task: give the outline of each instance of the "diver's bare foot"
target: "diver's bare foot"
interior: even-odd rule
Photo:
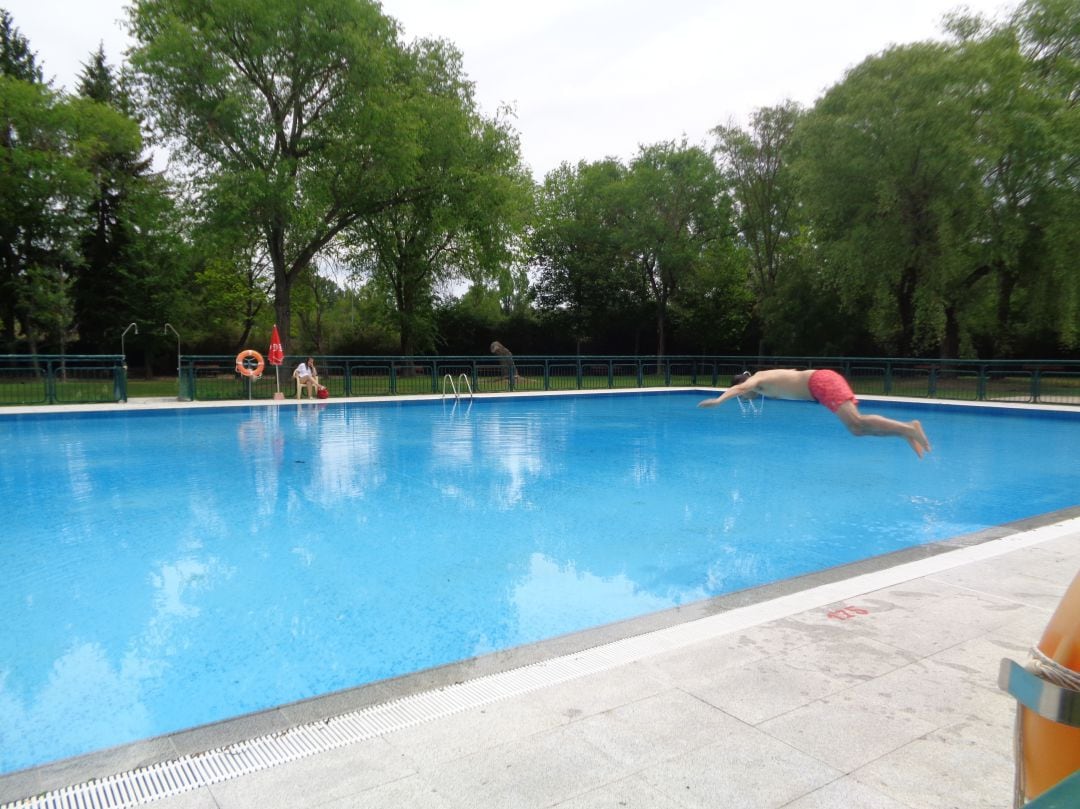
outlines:
[[[919,458],[922,458],[924,453],[931,451],[931,445],[923,429],[921,423],[917,420],[910,422],[915,434],[907,438],[908,442]]]

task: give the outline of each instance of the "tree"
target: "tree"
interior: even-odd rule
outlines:
[[[1019,153],[1020,160],[1010,160],[1006,165],[1017,165],[1019,177],[1011,185],[1019,192],[1012,206],[1020,215],[1025,236],[1017,268],[1007,277],[1015,283],[1015,296],[1028,304],[1016,313],[1022,322],[1008,331],[1025,335],[1036,352],[1043,346],[1069,349],[1080,345],[1080,273],[1076,273],[1076,257],[1080,252],[1080,236],[1075,225],[1080,217],[1080,6],[1071,0],[1028,0],[1018,7],[1009,25],[1026,69],[1012,73],[1019,81],[1012,99],[1017,102],[1010,130],[1009,151]],[[998,305],[999,319],[1007,316],[1014,303],[1005,284]]]
[[[299,298],[304,305],[298,307],[297,312],[302,343],[314,353],[327,353],[330,342],[328,315],[343,298],[343,290],[329,278],[322,276],[314,265],[301,278],[297,288]]]
[[[564,164],[548,174],[539,193],[537,218],[530,239],[530,246],[537,269],[537,303],[548,319],[558,321],[580,349],[583,343],[602,333],[610,322],[637,307],[629,292],[634,283],[626,277],[620,231],[623,208],[622,189],[626,181],[627,169],[618,161],[609,159],[592,163],[581,162],[575,167]]]
[[[372,0],[213,0],[136,0],[129,12],[130,29],[136,45],[130,57],[145,89],[149,119],[171,143],[189,173],[194,191],[246,217],[257,230],[273,269],[276,318],[285,344],[291,338],[291,291],[300,276],[350,227],[366,217],[407,200],[413,189],[400,181],[402,177],[416,177],[418,119],[414,115],[417,87],[411,61],[397,42],[397,27]]]
[[[373,279],[396,315],[402,355],[435,348],[435,325],[436,287],[451,280],[468,280],[481,285],[489,281],[512,287],[509,272],[515,257],[511,248],[523,228],[533,186],[521,164],[517,139],[505,119],[486,120],[476,109],[471,86],[462,73],[460,53],[446,42],[422,42],[410,49],[418,85],[412,114],[419,123],[417,137],[418,157],[415,176],[403,175],[398,196],[403,202],[363,215],[351,231],[357,251],[365,255],[359,266],[372,269]]]
[[[134,259],[137,252],[153,248],[137,242],[160,238],[160,228],[153,225],[152,218],[167,202],[164,188],[150,176],[150,159],[142,156],[142,141],[137,140],[99,151],[88,166],[94,178],[95,190],[88,206],[88,220],[79,240],[80,259],[73,268],[75,283],[75,308],[80,344],[85,354],[114,349],[120,328],[132,321],[164,323],[165,319],[148,310],[148,301],[140,279],[147,270],[157,277],[158,290],[166,288],[169,263],[163,251],[158,251],[153,267],[139,267]],[[81,98],[106,106],[130,118],[134,105],[128,89],[118,78],[107,62],[102,46],[83,64],[76,90]],[[163,196],[159,202],[150,199],[156,190]]]
[[[192,223],[190,240],[196,268],[193,294],[199,315],[188,327],[197,342],[226,345],[229,351],[238,351],[248,345],[256,326],[269,320],[268,310],[272,309],[274,278],[273,268],[257,223],[247,218],[240,207],[208,195],[190,202],[185,209]]]
[[[25,269],[17,257],[19,229],[14,220],[18,204],[18,185],[13,182],[14,177],[2,176],[0,180],[0,203],[3,207],[4,221],[0,223],[0,320],[3,326],[4,341],[8,351],[14,351],[19,290],[19,276]],[[0,76],[32,85],[42,85],[42,71],[36,62],[36,56],[30,49],[29,42],[14,25],[13,18],[6,10],[0,9]],[[11,108],[17,99],[5,100],[0,110],[3,115],[3,128],[0,132],[0,146],[3,150],[3,166],[5,170],[14,169],[16,138],[20,136],[16,128],[18,123],[23,123],[23,116]],[[21,88],[20,83],[3,85],[12,95]]]
[[[904,355],[935,348],[948,357],[960,350],[963,310],[975,299],[974,289],[983,279],[975,253],[982,188],[977,168],[981,158],[974,133],[973,92],[981,80],[952,45],[926,43],[893,49],[863,62],[824,96],[797,128],[802,197],[809,213],[821,265],[837,291],[840,302],[854,319],[866,311],[870,329],[886,350]]]
[[[650,320],[658,355],[666,352],[669,304],[677,301],[682,288],[692,288],[696,296],[702,295],[706,276],[721,287],[731,268],[729,250],[731,242],[730,203],[722,191],[720,176],[709,154],[684,142],[644,146],[628,168],[613,159],[571,167],[565,164],[549,174],[540,193],[539,216],[531,241],[538,273],[537,298],[548,319],[561,320],[578,343],[597,339],[623,320],[634,332],[634,352],[641,348],[636,332]],[[683,311],[702,310],[696,303],[686,306]]]
[[[988,288],[984,318],[969,326],[984,355],[1011,355],[1023,341],[1019,330],[1031,326],[1018,319],[1017,302],[1030,300],[1029,294],[1048,274],[1053,247],[1044,238],[1059,194],[1059,180],[1069,172],[1061,160],[1064,153],[1076,154],[1062,140],[1054,117],[1061,102],[1050,95],[1022,52],[1016,32],[1007,26],[981,27],[954,19],[952,29],[961,34],[960,52],[983,79],[972,95],[976,164],[981,176],[981,218],[975,238],[973,277],[986,277]],[[1054,307],[1039,307],[1042,315]],[[955,344],[957,335],[946,335]]]
[[[139,138],[138,125],[91,99],[65,99],[39,80],[41,74],[24,39],[12,28],[9,14],[0,14],[0,62],[8,73],[0,76],[0,296],[4,338],[10,352],[14,350],[20,330],[32,352],[44,339],[52,339],[59,347],[66,345],[72,323],[71,272],[79,263],[78,234],[88,221],[88,206],[95,187],[94,165],[102,155],[114,150],[137,148]]]
[[[626,184],[625,216],[622,222],[622,246],[624,258],[638,276],[638,290],[654,309],[657,356],[663,356],[666,350],[667,311],[669,302],[678,296],[681,287],[709,264],[716,246],[731,237],[730,202],[723,193],[720,176],[711,157],[699,147],[691,147],[684,143],[665,143],[643,148],[631,164]]]
[[[784,289],[793,274],[800,271],[804,240],[801,236],[797,190],[791,166],[795,126],[803,112],[799,105],[790,102],[776,107],[759,109],[753,114],[749,132],[733,126],[715,128],[716,145],[713,150],[733,202],[739,245],[745,255],[755,316],[761,324],[763,337],[759,352],[786,328],[788,313],[784,304]]]
[[[0,74],[12,78],[35,84],[44,84],[42,69],[37,63],[35,53],[30,50],[29,42],[14,25],[14,20],[8,11],[0,8]]]

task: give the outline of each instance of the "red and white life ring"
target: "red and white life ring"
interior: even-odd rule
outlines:
[[[260,377],[265,366],[263,357],[260,353],[254,350],[249,349],[240,352],[236,358],[236,371],[242,375],[249,377],[256,378]]]
[[[1050,720],[1024,707],[1021,711],[1021,736],[1020,753],[1022,757],[1023,779],[1027,800],[1031,801],[1073,773],[1080,770],[1080,727]],[[1037,645],[1037,649],[1054,666],[1073,679],[1080,675],[1080,574],[1077,574],[1058,605]]]

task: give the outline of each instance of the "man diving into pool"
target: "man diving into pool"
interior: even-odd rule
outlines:
[[[811,370],[771,369],[752,374],[744,372],[735,376],[730,387],[718,397],[701,401],[698,407],[714,407],[733,397],[748,398],[757,395],[793,400],[816,400],[834,413],[854,436],[897,436],[905,439],[920,458],[932,448],[919,421],[902,422],[876,415],[865,415],[859,412],[855,395],[846,380],[837,372],[826,369]]]

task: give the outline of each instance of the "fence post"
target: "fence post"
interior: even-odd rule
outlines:
[[[45,400],[47,404],[56,404],[55,380],[54,380],[51,360],[45,360],[44,378],[45,396]]]
[[[391,359],[390,366],[389,379],[390,395],[396,395],[397,390],[396,367],[396,363]]]
[[[930,369],[928,377],[928,398],[936,398],[937,384],[937,377],[938,369],[936,365]]]
[[[181,389],[177,392],[182,401],[195,401],[195,365],[193,361],[184,366],[181,376]]]
[[[987,365],[980,365],[978,370],[977,391],[977,400],[982,401],[986,399],[987,381],[986,375],[987,369]]]
[[[118,403],[124,400],[125,396],[124,395],[123,383],[120,364],[114,364],[113,369],[113,400]]]
[[[127,392],[127,366],[125,358],[115,370],[115,378],[114,391],[117,395],[117,401],[126,403],[128,399]]]
[[[1032,403],[1038,403],[1040,397],[1041,375],[1041,370],[1037,365],[1032,374],[1031,383],[1031,391],[1030,389]]]
[[[887,361],[885,366],[884,385],[884,395],[891,395],[892,389],[892,363]]]
[[[583,384],[582,369],[581,359],[579,355],[576,362],[577,380],[577,387],[579,390],[582,389]]]

